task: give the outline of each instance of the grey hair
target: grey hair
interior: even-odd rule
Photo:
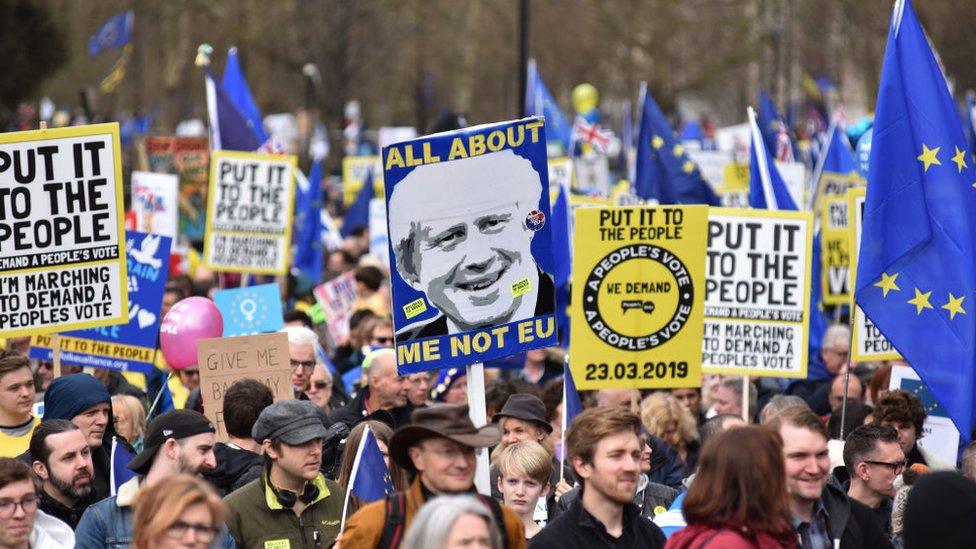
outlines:
[[[280,331],[287,334],[289,343],[295,345],[308,345],[316,348],[318,344],[318,338],[317,334],[308,328],[303,326],[286,326]]]
[[[766,424],[784,410],[796,406],[809,408],[808,403],[800,397],[795,395],[786,395],[780,394],[774,396],[763,408],[760,414],[759,422],[762,426]]]
[[[499,528],[490,510],[482,501],[471,495],[443,495],[429,501],[422,506],[407,530],[401,549],[426,549],[443,548],[452,527],[462,515],[475,515],[485,520],[488,526],[492,549],[502,549]]]
[[[742,376],[729,376],[721,380],[720,385],[732,391],[736,398],[741,402],[743,394],[742,391],[743,380]],[[757,409],[757,405],[758,391],[755,384],[749,382],[749,417],[754,419]]]
[[[832,324],[827,329],[823,337],[822,344],[823,348],[831,348],[835,342],[842,342],[846,348],[849,344],[851,335],[849,327],[844,324]]]

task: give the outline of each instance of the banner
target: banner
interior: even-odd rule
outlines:
[[[176,239],[178,232],[179,177],[172,174],[164,174],[140,171],[133,171],[131,178],[131,206],[136,218],[135,230],[146,233],[154,233]]]
[[[702,341],[703,369],[708,373],[803,378],[807,375],[810,304],[810,283],[813,225],[813,215],[808,212],[712,208],[709,212],[708,245],[706,272],[704,337]]]
[[[867,361],[896,360],[901,359],[900,354],[867,316],[859,306],[853,305],[851,359],[856,362]],[[866,192],[865,187],[853,187],[847,190],[849,223],[849,247],[854,252],[851,256],[849,273],[850,281],[850,287],[855,287],[857,267],[857,258],[859,253]]]
[[[129,304],[128,323],[61,333],[61,352],[60,359],[63,364],[147,373],[153,370],[160,323],[160,314],[168,270],[172,240],[166,236],[127,231],[126,238]],[[47,335],[34,335],[29,354],[31,359],[53,361],[51,337]]]
[[[325,316],[327,322],[329,334],[338,342],[344,341],[350,336],[349,319],[353,305],[357,297],[355,280],[353,272],[347,272],[333,279],[314,288],[313,293]]]
[[[707,206],[580,208],[575,211],[570,353],[573,378],[578,389],[696,387],[701,383],[701,350],[708,210]]]
[[[822,300],[824,304],[833,305],[849,304],[851,298],[851,280],[849,274],[851,259],[848,223],[849,219],[847,189],[863,186],[864,180],[855,174],[843,174],[824,172],[821,178],[820,191],[817,198],[818,210],[820,215],[822,271]]]
[[[205,265],[215,271],[226,271],[257,274],[285,275],[288,271],[295,193],[295,174],[298,159],[293,155],[275,155],[226,151],[214,151],[211,167],[204,255]]]
[[[383,151],[392,270],[391,279],[398,365],[401,374],[468,365],[556,343],[552,244],[545,133],[542,118],[528,118],[433,135],[387,147]]]
[[[128,300],[127,296],[121,161],[118,123],[0,134],[0,337],[12,337],[124,323],[127,319]]]
[[[254,379],[269,387],[276,401],[295,398],[291,382],[291,369],[287,334],[282,333],[224,338],[202,339],[197,342],[197,348],[201,395],[205,414],[217,428],[217,441],[227,441],[223,415],[223,402],[227,389],[236,381],[242,379]]]
[[[379,190],[377,196],[382,196],[383,182],[383,169],[379,156],[344,156],[342,163],[342,181],[343,203],[347,208],[352,204],[367,178],[367,174],[371,172],[374,189]]]
[[[208,170],[210,158],[208,138],[202,137],[151,136],[145,138],[143,145],[146,156],[140,158],[140,164],[144,170],[159,173],[176,174],[179,178],[179,234],[190,240],[200,240],[204,238],[207,197]]]
[[[284,325],[281,294],[279,284],[273,283],[218,291],[213,294],[213,299],[221,313],[224,327],[223,337],[251,335],[279,331]]]

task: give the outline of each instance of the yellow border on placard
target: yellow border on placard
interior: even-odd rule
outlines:
[[[297,155],[285,154],[285,155],[218,150],[210,153],[210,176],[208,182],[208,198],[204,242],[203,264],[212,271],[274,275],[286,275],[290,266],[294,207],[297,191],[296,187]],[[211,244],[214,233],[212,225],[214,214],[216,192],[214,188],[217,180],[217,166],[221,158],[228,158],[242,160],[268,161],[289,164],[291,168],[290,189],[290,195],[286,209],[286,218],[284,238],[286,243],[285,248],[285,261],[282,269],[272,269],[233,267],[222,265],[214,265],[211,260]],[[264,233],[255,233],[236,231],[219,231],[218,234],[252,236],[257,234],[268,236]]]
[[[806,345],[802,345],[800,358],[801,368],[799,372],[790,372],[786,375],[780,371],[774,371],[762,370],[744,367],[708,367],[702,364],[702,373],[744,375],[763,377],[798,378],[806,378],[808,369],[809,331],[809,325],[811,312],[810,294],[809,287],[804,290],[803,320],[800,324]],[[806,251],[805,260],[807,267],[807,280],[811,280],[812,262],[812,250],[814,226],[813,212],[709,207],[709,219],[714,215],[806,220],[808,224],[807,236],[805,246]],[[796,325],[796,323],[777,321],[749,321],[776,324],[787,324]],[[716,319],[706,315],[703,320]],[[717,319],[724,321],[734,321],[737,319]]]
[[[348,207],[354,202],[356,197],[365,181],[365,179],[356,179],[351,176],[352,166],[355,163],[373,164],[379,167],[373,179],[374,198],[379,190],[384,189],[384,173],[381,162],[380,155],[375,155],[356,155],[344,157],[342,161],[342,196],[344,206]],[[379,192],[381,198],[383,193]]]
[[[118,241],[118,259],[94,261],[75,264],[69,268],[76,268],[82,266],[98,266],[118,263],[121,301],[119,316],[90,321],[67,323],[61,323],[56,326],[46,326],[0,331],[0,337],[17,337],[123,324],[128,323],[128,286],[126,240],[124,221],[124,205],[120,135],[118,122],[98,124],[60,128],[33,130],[0,134],[0,144],[31,142],[59,139],[106,135],[111,135],[113,149],[112,154],[114,166],[116,212]],[[18,274],[22,273],[52,271],[51,267],[35,267],[31,268],[5,271],[4,275]]]
[[[903,359],[898,352],[888,353],[863,354],[858,352],[858,323],[856,319],[855,311],[860,309],[856,307],[854,295],[859,249],[856,239],[856,205],[857,197],[866,197],[866,188],[862,187],[848,188],[847,198],[848,202],[848,228],[850,255],[850,267],[849,276],[851,292],[850,300],[848,302],[850,313],[852,317],[852,333],[850,353],[850,359],[857,362],[864,361],[895,360]],[[863,310],[859,315],[864,316]]]

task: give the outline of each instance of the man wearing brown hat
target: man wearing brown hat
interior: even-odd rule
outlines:
[[[475,493],[474,480],[476,465],[475,449],[489,447],[499,442],[500,432],[496,426],[489,424],[479,429],[471,422],[468,405],[450,405],[444,404],[416,410],[412,414],[412,423],[397,430],[390,441],[390,456],[399,465],[415,473],[415,477],[409,489],[362,508],[347,521],[345,530],[341,537],[341,546],[345,548],[396,548],[420,507],[428,500],[443,494]],[[479,496],[495,517],[498,524],[503,524],[502,536],[508,548],[525,548],[524,529],[521,520],[515,512],[486,496]]]

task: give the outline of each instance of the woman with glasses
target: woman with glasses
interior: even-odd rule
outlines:
[[[333,379],[331,375],[323,364],[317,362],[314,366],[309,381],[309,386],[305,393],[309,400],[318,406],[327,413],[333,409],[330,403],[333,393]]]
[[[198,478],[188,475],[178,475],[140,491],[134,503],[135,511],[133,522],[133,547],[137,549],[208,548],[218,538],[226,510],[222,501],[208,484]]]

